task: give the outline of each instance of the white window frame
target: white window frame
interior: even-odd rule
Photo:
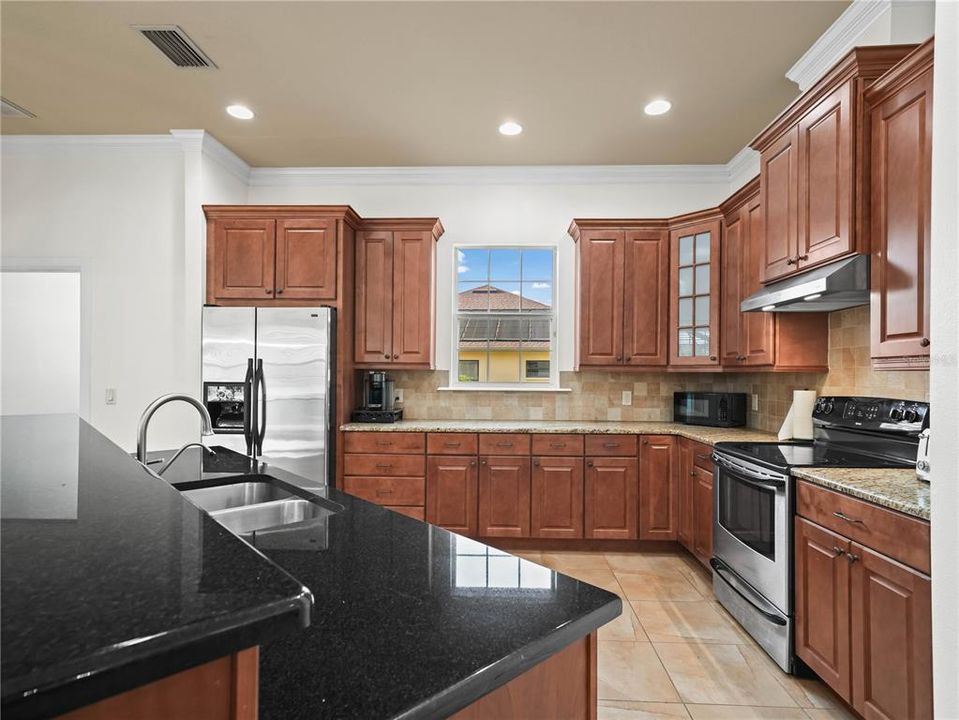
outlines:
[[[478,243],[454,245],[452,249],[452,288],[450,304],[451,310],[450,339],[450,366],[448,386],[446,390],[487,391],[554,392],[562,390],[559,386],[558,353],[559,315],[557,303],[558,273],[558,246],[550,244],[515,244],[503,245]],[[459,380],[459,360],[458,355],[459,327],[458,288],[459,284],[458,271],[458,253],[462,250],[551,250],[553,255],[551,312],[550,371],[548,382],[527,382],[521,381],[513,383],[463,382]]]

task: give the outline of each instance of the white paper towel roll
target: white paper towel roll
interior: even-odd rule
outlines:
[[[790,412],[792,419],[792,438],[800,440],[813,440],[813,425],[812,416],[817,396],[817,392],[813,390],[795,390],[793,394],[793,402]]]

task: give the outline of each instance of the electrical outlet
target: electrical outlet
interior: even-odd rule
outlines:
[[[622,393],[622,406],[632,406],[632,391],[628,390],[624,390]]]
[[[116,405],[116,388],[105,388],[105,403],[108,405]]]
[[[404,399],[404,393],[403,389],[395,389],[395,402],[399,403],[403,403]]]
[[[751,396],[752,411],[757,412],[759,411],[759,398],[758,394],[754,393]]]

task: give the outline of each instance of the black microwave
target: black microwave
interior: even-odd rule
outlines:
[[[674,421],[684,424],[723,427],[746,426],[747,404],[747,395],[743,393],[715,392],[675,392],[674,397]]]

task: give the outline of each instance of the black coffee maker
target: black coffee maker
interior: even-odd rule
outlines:
[[[362,396],[360,400],[360,407],[352,413],[352,421],[357,422],[394,422],[402,418],[402,410],[394,408],[395,388],[393,379],[384,371],[369,371],[362,374]]]

